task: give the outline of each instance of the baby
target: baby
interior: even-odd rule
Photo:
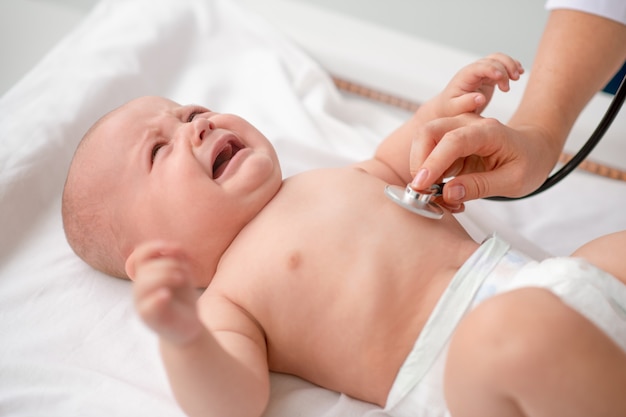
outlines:
[[[626,384],[626,325],[614,306],[626,307],[626,288],[618,279],[576,258],[556,260],[556,265],[529,260],[496,237],[476,244],[448,211],[439,222],[412,214],[384,197],[384,185],[410,183],[409,157],[412,139],[417,129],[436,129],[438,118],[483,111],[496,85],[503,90],[523,72],[518,62],[505,55],[495,54],[463,68],[444,89],[380,144],[373,158],[347,167],[315,170],[284,179],[273,147],[257,129],[241,118],[156,97],[137,98],[106,115],[88,131],[75,153],[63,195],[64,228],[71,246],[84,261],[111,275],[133,279],[136,308],[146,324],[158,334],[162,355],[175,397],[188,416],[261,416],[269,399],[269,371],[296,375],[321,386],[384,407],[389,414],[400,416],[531,416],[626,415],[626,400],[621,391]],[[619,234],[589,244],[578,253],[625,279],[626,262],[602,256],[608,247],[623,247],[626,236]],[[599,307],[580,313],[575,294],[588,294]],[[207,287],[198,298],[197,287]]]

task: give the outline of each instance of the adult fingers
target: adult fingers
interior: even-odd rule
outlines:
[[[483,155],[493,152],[499,145],[493,143],[487,132],[491,129],[488,124],[500,123],[491,119],[484,119],[474,114],[464,114],[455,117],[438,119],[426,124],[419,129],[413,142],[410,154],[411,173],[415,176],[412,186],[417,189],[425,189],[442,178],[445,173],[449,174],[460,170],[454,165],[463,164],[462,159],[474,154]]]
[[[464,202],[476,199],[499,195],[509,195],[514,187],[510,182],[509,178],[504,167],[490,171],[476,172],[457,176],[449,181],[444,188],[443,198],[446,203],[452,206],[455,206]]]
[[[416,130],[415,135],[412,141],[410,152],[410,172],[412,176],[416,175],[446,133],[453,130],[466,125],[471,122],[463,115],[437,119],[419,126]],[[418,184],[423,185],[422,190],[434,183],[437,178],[448,168],[446,167],[441,167],[431,162],[432,168],[428,173],[427,177],[422,178]]]

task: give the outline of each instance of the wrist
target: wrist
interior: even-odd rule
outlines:
[[[441,94],[438,94],[421,105],[414,114],[414,118],[421,123],[426,123],[430,121],[435,120],[439,118],[446,117],[443,110],[443,106],[441,104]]]
[[[191,320],[178,328],[171,330],[162,330],[158,333],[160,345],[164,348],[169,349],[180,349],[184,350],[205,349],[207,344],[212,342],[212,337],[198,318],[196,321]]]
[[[529,161],[534,162],[535,169],[545,177],[547,177],[558,161],[563,147],[564,141],[560,136],[546,128],[538,125],[529,124],[527,125],[510,125],[512,129],[516,130],[522,139],[527,142],[529,151],[527,157]]]

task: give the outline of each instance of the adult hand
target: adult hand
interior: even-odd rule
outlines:
[[[411,173],[414,177],[412,185],[416,190],[425,189],[447,177],[453,177],[444,188],[443,199],[447,207],[457,207],[456,212],[461,211],[463,202],[483,197],[496,196],[518,197],[528,194],[540,186],[556,162],[560,151],[540,128],[532,126],[509,127],[494,119],[484,118],[472,113],[466,113],[453,117],[437,119],[426,124],[419,128],[413,141],[410,155]]]

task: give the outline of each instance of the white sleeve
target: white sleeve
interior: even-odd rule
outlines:
[[[550,10],[557,9],[572,9],[586,12],[604,17],[621,23],[626,25],[626,0],[547,0],[546,9]]]

